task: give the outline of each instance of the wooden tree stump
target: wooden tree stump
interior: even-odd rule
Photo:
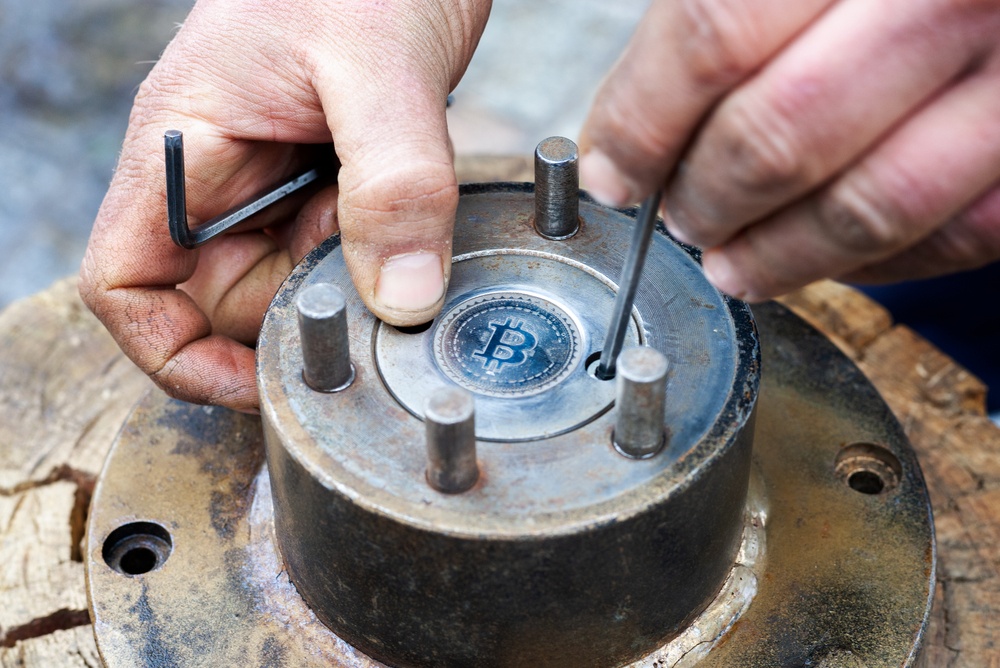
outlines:
[[[79,301],[74,279],[66,279],[39,294],[16,303],[0,313],[0,569],[0,668],[101,666],[88,617],[81,550],[90,495],[108,449],[134,402],[152,384],[122,355],[110,337]],[[854,360],[879,389],[906,430],[922,463],[933,503],[938,542],[938,587],[925,655],[930,667],[1000,668],[1000,438],[1000,431],[985,415],[985,385],[906,327],[892,324],[888,312],[856,291],[831,282],[821,282],[784,298],[783,302],[826,334]],[[465,157],[458,162],[465,180],[530,180],[530,162],[522,158],[478,159]]]

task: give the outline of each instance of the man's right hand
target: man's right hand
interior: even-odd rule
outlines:
[[[462,76],[481,35],[490,10],[490,0],[404,0],[388,3],[317,0],[201,0],[138,92],[117,171],[97,217],[81,272],[81,295],[130,358],[170,395],[192,402],[219,404],[250,412],[257,407],[253,344],[269,301],[296,262],[339,227],[347,263],[362,299],[379,318],[398,325],[418,324],[432,318],[440,308],[449,273],[452,229],[458,194],[445,118],[445,97]],[[305,145],[332,142],[341,166],[337,186],[318,193],[293,219],[277,209],[195,251],[182,250],[171,243],[166,223],[163,133],[172,128],[185,135],[189,217],[192,227],[305,168]]]

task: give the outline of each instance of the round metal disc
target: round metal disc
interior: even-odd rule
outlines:
[[[406,332],[380,323],[375,326],[375,361],[387,389],[412,414],[421,418],[423,402],[434,387],[454,383],[476,394],[476,430],[478,440],[509,442],[535,440],[567,432],[600,416],[614,403],[615,383],[602,381],[587,371],[586,361],[600,352],[605,317],[611,310],[616,294],[606,281],[589,271],[556,255],[506,253],[488,256],[473,254],[455,258],[448,296],[441,315],[424,332]],[[626,346],[641,343],[634,319],[626,336]]]
[[[695,257],[662,232],[654,235],[635,303],[628,340],[655,347],[671,360],[664,420],[668,433],[666,445],[656,457],[639,462],[621,456],[611,445],[613,381],[600,381],[587,374],[586,362],[602,346],[636,211],[608,209],[581,195],[581,229],[568,241],[541,238],[531,223],[534,207],[530,183],[463,187],[455,224],[453,274],[442,315],[424,332],[401,331],[379,323],[351,288],[349,273],[336,236],[315,250],[292,273],[268,310],[258,342],[258,376],[263,408],[283,442],[294,443],[294,457],[318,480],[328,481],[362,506],[413,525],[468,536],[526,536],[543,530],[566,532],[644,511],[659,485],[671,485],[713,455],[723,433],[745,418],[755,398],[744,377],[757,351],[741,348],[739,341],[754,338],[736,330],[736,322],[752,331],[744,306],[726,299],[707,282]],[[491,484],[478,484],[465,494],[436,495],[425,482],[424,426],[418,421],[425,398],[441,384],[460,384],[475,394],[479,466]],[[301,347],[293,300],[296,292],[323,281],[343,287],[346,294],[352,358],[357,374],[349,392],[317,394],[302,381]],[[506,294],[505,316],[498,311],[479,320],[476,300],[488,294]],[[505,395],[484,379],[492,369],[498,379],[513,378],[530,386]],[[483,371],[462,365],[448,352],[464,346]],[[502,356],[520,359],[522,364],[503,363]],[[532,371],[545,358],[556,361]]]
[[[928,496],[916,458],[887,406],[857,368],[829,342],[779,305],[754,307],[761,335],[764,369],[758,407],[755,458],[744,543],[733,570],[715,602],[683,634],[631,665],[638,667],[689,665],[753,668],[780,666],[915,666],[932,599],[935,552]],[[99,649],[108,667],[196,665],[271,665],[370,668],[382,665],[349,646],[317,621],[289,582],[274,544],[271,501],[264,467],[259,420],[229,411],[185,404],[155,392],[140,403],[122,430],[95,490],[87,539],[88,591]],[[129,538],[137,550],[152,549],[155,559],[128,553]],[[134,570],[151,569],[140,573],[121,572],[123,560]]]

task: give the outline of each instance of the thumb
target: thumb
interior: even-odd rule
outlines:
[[[458,191],[445,115],[447,85],[386,85],[382,84],[339,99],[350,99],[351,105],[325,104],[337,152],[342,165],[339,175],[340,197],[338,208],[345,261],[361,297],[373,314],[392,325],[404,326],[420,324],[432,319],[440,310],[450,272],[452,234],[458,201]]]

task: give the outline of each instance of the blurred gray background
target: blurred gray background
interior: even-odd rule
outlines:
[[[191,6],[192,0],[0,0],[0,277],[0,306],[47,287],[53,280],[77,271],[90,227],[111,176],[135,91]],[[575,138],[598,83],[626,43],[649,0],[496,0],[490,22],[449,114],[455,149],[461,153],[529,153],[540,139],[556,133]]]

